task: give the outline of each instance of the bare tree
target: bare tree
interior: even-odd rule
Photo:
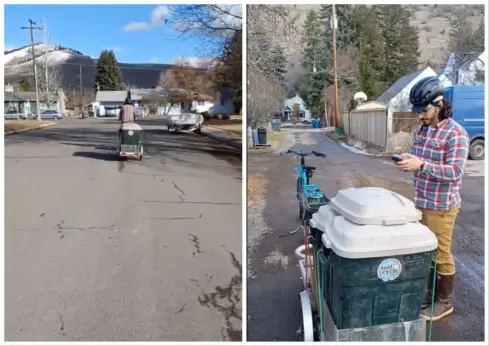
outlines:
[[[484,19],[482,19],[478,27],[474,29],[469,19],[469,14],[463,7],[457,10],[452,21],[452,27],[449,34],[449,44],[450,52],[447,59],[447,75],[454,84],[474,84],[484,82],[484,78],[480,78],[484,73],[484,63],[479,57],[484,50],[484,38],[485,34],[484,25]]]
[[[59,89],[62,88],[63,77],[59,68],[51,58],[45,56],[36,59],[36,64],[38,87],[41,92],[46,93],[46,101],[48,108],[52,105],[57,102],[57,98],[53,96],[57,94]],[[29,63],[29,75],[34,79],[34,68]]]
[[[282,111],[283,107],[284,97],[283,90],[265,78],[263,74],[259,71],[253,70],[248,72],[247,112],[247,118],[250,125],[254,126],[266,123],[269,115],[278,111]]]
[[[252,124],[263,122],[273,113],[282,112],[286,91],[281,81],[270,72],[283,68],[278,60],[273,58],[271,53],[277,44],[285,49],[291,44],[297,44],[293,40],[297,31],[295,24],[297,17],[291,15],[290,7],[285,5],[247,5],[247,63],[248,79],[247,83],[248,117]]]
[[[168,23],[175,30],[181,33],[184,38],[187,34],[197,34],[201,39],[201,49],[204,54],[208,56],[217,56],[221,52],[224,40],[233,36],[235,32],[242,29],[242,5],[228,5],[220,4],[216,5],[208,4],[200,5],[168,5],[170,15],[168,19]]]

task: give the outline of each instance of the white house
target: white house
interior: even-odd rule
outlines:
[[[485,64],[487,57],[487,53],[485,52],[479,54],[478,53],[470,54],[463,61],[457,62],[457,58],[454,53],[449,53],[443,74],[447,76],[455,85],[469,85],[484,84]]]
[[[310,111],[305,107],[305,103],[304,102],[300,96],[296,94],[296,96],[285,100],[284,103],[284,108],[283,113],[284,117],[288,120],[290,120],[292,116],[294,105],[297,104],[299,105],[299,113],[300,121],[305,122],[310,122],[312,117]]]
[[[174,89],[167,91],[176,97],[181,99],[181,102],[176,102],[170,103],[166,106],[160,107],[159,113],[163,115],[168,115],[179,114],[194,111],[198,113],[208,112],[214,114],[230,115],[234,113],[234,106],[230,91],[223,87],[216,95],[214,100],[207,96],[202,98],[189,96],[187,91],[180,89]],[[98,91],[96,95],[96,101],[92,104],[98,115],[103,116],[111,109],[116,109],[116,113],[118,113],[116,108],[122,105],[127,95],[127,91]],[[131,89],[131,99],[136,107],[151,102],[144,98],[151,99],[151,95],[156,95],[161,94],[161,87],[153,89]]]
[[[197,113],[203,113],[207,112],[211,114],[230,115],[235,114],[235,108],[232,97],[230,88],[223,87],[216,93],[214,98],[209,99],[205,98],[193,100],[191,104],[191,110]]]
[[[445,77],[442,70],[436,71],[429,67],[418,70],[402,77],[392,85],[382,94],[377,98],[376,102],[386,105],[391,112],[410,112],[412,106],[409,101],[409,94],[411,89],[417,82],[423,78],[431,76],[438,76],[442,81],[445,87],[451,87],[452,83],[446,76]]]

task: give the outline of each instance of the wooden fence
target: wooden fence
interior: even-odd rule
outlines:
[[[377,146],[385,149],[387,146],[388,115],[387,110],[379,109],[373,110],[354,110],[348,113],[347,112],[343,113],[343,127],[345,134],[353,136],[365,142],[371,143]]]

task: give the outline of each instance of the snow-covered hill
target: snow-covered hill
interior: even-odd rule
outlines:
[[[4,52],[4,70],[5,74],[13,74],[25,72],[25,71],[30,68],[32,60],[31,49],[30,45],[22,48],[13,50],[9,52]],[[78,55],[68,50],[59,50],[57,47],[43,44],[36,44],[34,47],[34,51],[36,58],[43,64],[50,66],[62,64],[71,58]]]
[[[90,57],[85,55],[78,51],[71,48],[41,44],[34,45],[34,51],[38,65],[44,68],[46,63],[50,66],[56,66],[64,87],[69,89],[79,85],[80,81],[80,72],[82,76],[83,89],[89,90],[94,88],[96,72],[96,61]],[[123,82],[137,88],[152,88],[158,84],[160,79],[160,75],[174,66],[170,64],[124,63],[117,63],[122,74]],[[30,46],[26,46],[4,52],[4,83],[15,84],[32,76],[32,63],[31,50]]]

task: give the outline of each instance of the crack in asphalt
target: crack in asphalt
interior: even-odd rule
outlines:
[[[108,226],[91,226],[86,228],[78,227],[68,227],[62,226],[65,224],[65,220],[60,220],[60,222],[55,226],[57,227],[52,229],[57,230],[60,235],[60,239],[64,239],[65,235],[62,231],[84,231],[98,229],[100,230],[115,229],[117,225],[113,224]]]
[[[136,201],[147,203],[151,203],[172,204],[182,204],[180,203],[187,204],[192,204],[213,205],[242,205],[242,203],[240,202],[216,202],[196,201],[185,201],[181,202],[169,201],[147,200],[142,200],[140,199]]]
[[[175,189],[177,189],[180,193],[179,197],[180,203],[184,203],[184,199],[185,193],[173,180],[172,183]]]
[[[202,296],[197,298],[201,306],[212,307],[223,314],[225,319],[225,326],[222,335],[224,340],[228,339],[232,341],[242,341],[242,329],[233,327],[232,318],[242,321],[241,310],[237,307],[241,300],[242,282],[242,266],[233,253],[229,251],[223,246],[224,249],[230,254],[233,267],[237,269],[237,274],[232,277],[229,284],[225,287],[220,286],[216,286],[214,292],[206,293],[202,290]],[[227,339],[224,333],[225,330],[227,334]],[[226,306],[226,300],[230,304]]]
[[[177,189],[184,197],[185,195],[185,193],[173,180],[172,183],[176,190]]]
[[[194,217],[171,217],[153,218],[149,218],[152,220],[194,220],[201,219],[203,216],[203,214],[198,215],[200,216]]]
[[[197,252],[198,253],[201,254],[205,252],[201,251],[200,245],[200,241],[198,237],[195,235],[190,233],[188,235],[192,238],[190,239],[189,239],[194,245],[195,250],[192,254],[194,258],[195,257]]]

